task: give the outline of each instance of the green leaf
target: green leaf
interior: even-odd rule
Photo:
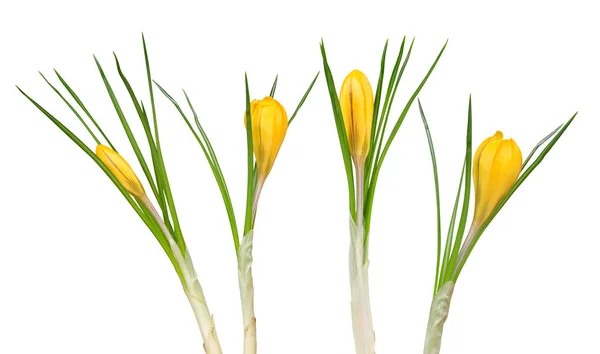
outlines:
[[[76,116],[80,122],[84,125],[85,128],[95,141],[99,146],[101,144],[86,122],[83,119],[80,115],[74,108],[65,98],[56,87],[51,84],[41,72],[39,72],[39,73],[47,84],[51,87],[54,91],[63,101]]]
[[[522,169],[525,169],[527,165],[530,160],[534,155],[538,148],[541,146],[548,140],[557,132],[558,132],[563,125],[564,124],[561,124],[539,142],[535,146],[530,153],[522,165]]]
[[[375,138],[375,143],[372,147],[373,161],[375,163],[379,160],[380,156],[386,129],[392,105],[400,79],[410,57],[414,43],[414,37],[411,44],[399,76],[398,75],[403,56],[406,37],[404,37],[388,84],[386,96]]]
[[[389,40],[386,40],[382,53],[380,64],[380,70],[378,78],[376,90],[374,100],[373,118],[372,123],[371,135],[371,139],[370,146],[374,146],[375,142],[376,133],[379,114],[379,108],[381,100],[383,85],[383,81],[385,73],[385,67],[387,52],[388,44]],[[369,156],[372,156],[372,150],[370,150]],[[403,49],[403,44],[400,48]]]
[[[253,221],[252,208],[254,197],[256,178],[253,166],[254,166],[252,130],[251,104],[247,74],[245,74],[245,83],[246,105],[246,123],[247,155],[247,185],[246,206],[244,230],[244,236],[251,230],[253,229]]]
[[[468,258],[479,239],[491,222],[515,192],[543,160],[556,143],[561,137],[574,120],[578,113],[575,113],[559,130],[534,161],[525,171],[523,171],[501,202],[496,206],[488,218],[482,225],[476,233],[473,241],[466,250],[465,256],[462,261],[457,267],[454,278],[457,280]],[[546,138],[541,140],[544,141],[548,139]],[[533,150],[537,150],[537,146]]]
[[[96,163],[109,178],[141,219],[152,232],[178,272],[179,271],[170,248],[166,237],[162,232],[146,208],[142,206],[131,196],[114,175],[89,147],[84,144],[77,136],[57,119],[23,91],[18,86],[17,88],[20,92],[53,123],[70,139]]]
[[[380,158],[375,161],[371,179],[367,193],[367,197],[365,205],[365,215],[366,235],[365,244],[368,244],[368,238],[370,226],[370,222],[376,186],[380,171],[384,160],[395,137],[407,114],[412,104],[433,72],[443,53],[446,47],[448,42],[446,42],[440,51],[434,62],[427,73],[406,104],[403,110],[393,128],[381,153]]]
[[[471,188],[472,156],[472,104],[471,97],[469,97],[468,117],[465,160],[465,184],[462,209],[461,215],[452,252],[447,270],[446,279],[450,279],[453,275],[456,267],[456,264],[461,247],[468,216],[469,209]]]
[[[385,67],[388,43],[388,40],[386,40],[382,54],[380,66],[380,70],[374,99],[373,120],[372,119],[370,146],[369,152],[368,152],[365,164],[365,182],[364,184],[367,189],[368,185],[367,181],[369,181],[375,154],[374,155],[376,137],[376,133],[378,126],[379,108],[381,99],[383,80],[385,71]]]
[[[151,105],[152,111],[152,116],[154,125],[156,160],[157,183],[160,183],[159,190],[166,200],[169,211],[172,221],[174,232],[174,238],[181,250],[182,254],[186,254],[186,246],[181,229],[170,184],[165,165],[160,142],[153,87],[152,82],[153,82],[151,72],[147,47],[144,36],[142,33],[142,40],[146,70],[147,81]],[[167,215],[166,207],[162,214]],[[171,223],[166,222],[167,227],[169,227]]]
[[[314,78],[303,96],[299,102],[296,108],[291,117],[288,121],[288,126],[289,126],[296,116],[302,106],[307,98],[313,87],[320,73],[319,71]]]
[[[94,59],[106,89],[112,102],[116,112],[121,122],[125,132],[145,175],[153,190],[157,189],[155,187],[153,178],[151,174],[145,159],[133,134],[129,125],[123,113],[117,98],[106,76],[102,67],[96,57],[94,55]]]
[[[225,204],[232,233],[234,240],[234,244],[237,256],[240,245],[237,224],[234,211],[233,206],[226,182],[221,168],[216,154],[208,137],[200,123],[198,116],[185,90],[183,92],[187,102],[193,114],[196,125],[204,141],[209,153],[212,158],[212,164],[214,167],[213,173],[216,179]],[[256,175],[255,168],[254,170],[254,175]]]
[[[158,166],[156,164],[156,148],[147,118],[129,82],[123,72],[120,65],[117,55],[113,53],[118,73],[124,84],[130,96],[132,102],[143,126],[149,146],[153,163],[155,170],[155,174],[158,175],[159,173],[157,170]],[[150,172],[149,178],[147,175],[153,193],[161,207],[161,209],[165,209],[164,200],[160,195],[156,185],[154,182],[154,178]],[[164,217],[166,222],[168,219],[166,214]]]
[[[114,92],[97,58],[93,56],[104,84],[118,116],[130,143],[149,183],[154,184],[151,174],[145,159],[133,134],[127,120],[124,115]],[[166,178],[166,172],[164,169],[164,165],[162,162],[160,148],[157,140],[157,148],[159,159],[158,163],[161,167],[158,172],[165,183],[163,186],[170,211],[170,215],[172,219],[173,229],[169,231],[174,232],[172,236],[180,248],[182,253],[185,254],[186,248],[175,209],[175,205],[171,194],[170,187]]]
[[[452,245],[454,237],[455,227],[455,223],[462,190],[463,182],[466,170],[466,158],[465,158],[462,166],[458,189],[455,200],[451,217],[449,224],[445,245],[444,253],[442,259],[442,269],[441,267],[439,282],[437,286],[436,292],[445,284],[448,279],[446,277],[447,270],[450,266],[450,258],[452,250]]]
[[[436,211],[437,233],[437,245],[436,268],[436,273],[434,285],[434,295],[437,290],[437,286],[439,279],[441,249],[441,222],[440,199],[439,186],[438,171],[435,151],[428,123],[419,99],[417,100],[420,113],[428,142],[433,171],[434,181],[434,185],[436,200]]]
[[[222,172],[215,153],[210,142],[201,125],[195,110],[186,92],[183,91],[189,106],[193,113],[196,124],[200,132],[201,136],[195,131],[191,123],[175,99],[163,88],[155,81],[155,83],[159,89],[165,96],[175,107],[196,139],[201,148],[214,176],[219,188],[225,205],[229,220],[233,237],[235,250],[237,255],[239,248],[239,238],[236,219],[230,195]]]
[[[270,92],[269,97],[274,98],[278,81],[278,75],[276,75]]]
[[[327,86],[330,97],[339,140],[347,179],[349,198],[349,206],[352,219],[356,222],[356,206],[355,195],[354,178],[348,141],[343,120],[342,113],[337,92],[331,71],[327,59],[324,42],[322,40],[320,46],[323,61],[324,71]]]
[[[110,147],[115,151],[117,150],[108,138],[100,126],[92,116],[86,107],[78,96],[59,73],[57,70],[54,70],[55,74],[72,97],[90,120],[101,134],[104,138]]]

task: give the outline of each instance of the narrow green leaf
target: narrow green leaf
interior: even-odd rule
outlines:
[[[59,73],[56,69],[54,71],[59,80],[72,97],[90,120],[101,134],[104,138],[110,147],[115,151],[117,150],[108,138],[100,126],[92,116],[86,107],[78,96]]]
[[[439,281],[436,290],[436,292],[443,286],[448,279],[446,277],[447,269],[449,268],[450,258],[452,251],[452,245],[454,237],[456,217],[457,215],[462,189],[466,166],[466,158],[465,158],[462,166],[458,189],[455,200],[451,217],[449,224],[445,245],[444,253],[442,259],[442,264]]]
[[[269,97],[274,98],[278,81],[278,75],[276,75],[270,92]]]
[[[534,155],[538,148],[541,146],[548,140],[557,132],[558,132],[563,125],[563,123],[556,128],[549,134],[540,141],[536,145],[532,150],[522,165],[522,169],[526,169],[525,168],[530,160]]]
[[[366,234],[368,239],[368,232],[370,228],[370,221],[377,181],[385,158],[394,139],[408,112],[412,104],[433,72],[443,53],[448,43],[447,40],[428,72],[414,92],[410,99],[408,101],[393,128],[381,153],[380,158],[376,161],[374,165],[371,179],[367,193],[367,197],[365,205],[365,216]],[[364,242],[368,242],[367,238]]]
[[[456,264],[461,246],[466,226],[469,209],[471,188],[472,156],[472,104],[471,97],[469,97],[468,117],[465,160],[465,186],[463,200],[462,210],[454,245],[452,251],[447,272],[446,279],[449,279],[453,274],[456,268]]]
[[[184,95],[189,106],[193,114],[196,125],[207,147],[209,154],[212,158],[214,169],[213,173],[216,179],[224,201],[234,241],[234,245],[236,250],[236,256],[239,249],[239,238],[237,224],[234,209],[226,182],[221,168],[216,154],[208,137],[200,123],[198,116],[185,90],[183,90]],[[256,163],[254,163],[253,175],[256,176]]]
[[[142,39],[144,55],[146,69],[147,81],[151,105],[153,122],[154,124],[155,138],[157,149],[160,152],[160,145],[158,131],[158,125],[157,120],[153,87],[152,82],[153,82],[151,73],[148,52],[147,47],[144,36],[142,33]]]
[[[169,181],[165,165],[160,142],[159,132],[156,111],[152,77],[150,67],[149,57],[144,35],[142,33],[142,40],[146,70],[147,81],[151,105],[154,127],[156,154],[157,161],[156,166],[158,167],[157,172],[158,172],[157,179],[161,184],[159,189],[164,191],[164,197],[167,203],[172,221],[174,232],[174,237],[180,248],[182,253],[186,255],[186,246],[181,229]],[[166,222],[167,226],[171,225],[167,222]]]
[[[507,194],[495,208],[486,221],[482,225],[475,235],[474,240],[469,246],[466,251],[465,256],[460,264],[458,264],[455,273],[454,279],[458,279],[459,276],[470,254],[481,236],[498,213],[515,192],[543,160],[573,121],[578,113],[575,113],[559,130],[534,161],[519,177]]]
[[[337,92],[333,78],[327,59],[324,43],[325,42],[321,41],[320,47],[323,60],[324,72],[328,90],[330,97],[339,140],[347,179],[349,198],[349,203],[350,213],[353,220],[356,221],[356,206],[354,180],[350,151],[342,115],[341,109]]]
[[[244,230],[244,237],[253,227],[252,206],[254,197],[255,185],[254,160],[253,151],[252,128],[252,123],[249,87],[247,75],[245,73],[245,84],[246,106],[246,124],[247,156],[247,185],[246,206]]]
[[[382,128],[379,137],[378,135],[379,140],[376,144],[377,148],[377,153],[375,159],[376,162],[380,160],[381,155],[381,151],[389,117],[395,96],[400,82],[406,67],[411,55],[414,44],[415,39],[413,38],[405,59],[401,68],[399,71],[390,81],[388,89],[388,95],[389,93],[389,89],[393,87],[390,97],[388,105],[384,106],[384,112]],[[398,59],[398,64],[400,60],[403,52],[401,52]],[[397,71],[397,67],[394,69]],[[403,43],[404,46],[404,40]],[[386,99],[387,102],[387,96]]]
[[[131,100],[143,126],[146,135],[155,171],[155,175],[158,175],[156,162],[156,149],[153,138],[147,118],[136,96],[134,91],[121,68],[117,55],[113,52],[118,73],[124,84],[130,96]],[[164,200],[160,196],[152,174],[150,173],[148,178],[152,190],[155,197],[163,210],[165,209]],[[164,214],[165,221],[168,220]]]
[[[163,88],[154,80],[155,84],[168,100],[173,104],[184,120],[186,124],[196,139],[201,148],[214,176],[219,188],[225,205],[229,220],[234,241],[234,245],[237,255],[239,247],[239,238],[234,210],[226,183],[215,153],[209,140],[201,126],[197,115],[186,92],[183,91],[189,106],[193,113],[196,124],[202,136],[202,137],[197,134],[191,123],[175,99]]]
[[[383,81],[385,74],[385,68],[387,52],[388,44],[389,40],[386,40],[382,53],[380,64],[380,70],[378,78],[374,101],[373,117],[371,131],[371,139],[370,146],[373,147],[375,143],[375,139],[379,114],[379,110],[381,99],[383,87]],[[372,156],[372,150],[370,150],[369,156]]]
[[[397,58],[388,83],[384,104],[378,125],[378,128],[375,133],[374,145],[372,146],[373,162],[376,163],[380,156],[388,120],[395,93],[397,87],[396,80],[402,60],[405,46],[406,37],[404,37],[398,53]],[[414,42],[414,37],[404,65],[405,66],[410,56]]]
[[[418,100],[418,105],[424,128],[428,142],[433,171],[434,181],[434,185],[436,200],[436,211],[437,233],[437,244],[436,267],[436,272],[434,286],[434,296],[437,289],[439,278],[441,251],[441,223],[440,200],[439,186],[438,171],[435,151],[428,123],[421,104],[420,100]]]
[[[288,126],[289,126],[296,116],[302,106],[307,98],[313,87],[320,73],[321,72],[318,72],[312,81],[302,98],[299,102],[291,117],[288,121]]]
[[[368,189],[368,183],[366,182],[370,180],[371,171],[374,159],[374,155],[376,137],[376,133],[378,126],[379,108],[381,99],[383,80],[385,71],[385,67],[388,43],[388,40],[386,40],[382,54],[380,66],[380,70],[374,100],[374,105],[370,139],[370,148],[366,160],[365,164],[364,183],[366,189]]]
[[[102,67],[96,57],[94,55],[94,59],[108,94],[112,102],[116,112],[121,122],[125,132],[137,158],[145,175],[153,190],[155,190],[154,181],[147,164],[145,159],[133,134],[129,125],[123,113],[117,98],[106,76]]]
[[[145,159],[134,136],[111,86],[97,58],[93,56],[107,91],[110,97],[116,112],[121,122],[130,143],[149,183],[154,183],[149,169]],[[182,253],[185,254],[186,248],[175,209],[175,205],[172,197],[170,188],[162,160],[160,146],[157,144],[157,150],[159,158],[159,173],[165,184],[162,186],[166,195],[173,226],[173,237],[180,247]]]
[[[157,226],[155,221],[145,209],[138,204],[135,200],[120,183],[114,175],[89,147],[84,144],[77,136],[57,119],[23,91],[17,86],[17,89],[39,110],[53,123],[72,141],[94,161],[110,179],[137,214],[146,225],[153,233],[169,258],[174,262],[172,252],[168,246],[168,242],[164,234],[162,234]]]
[[[87,124],[80,115],[74,108],[65,98],[55,86],[54,87],[40,71],[39,73],[47,84],[51,87],[54,91],[63,101],[70,109],[76,116],[80,122],[84,125],[85,128],[99,146],[100,142]]]

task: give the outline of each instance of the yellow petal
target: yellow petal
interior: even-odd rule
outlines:
[[[479,225],[485,221],[508,192],[517,179],[521,171],[522,159],[522,154],[516,142],[512,139],[502,139],[502,132],[497,132],[494,136],[487,139],[480,145],[475,155],[473,169],[473,176],[475,188],[475,204],[474,223]]]
[[[475,190],[477,192],[478,186],[479,165],[479,161],[481,153],[486,146],[490,141],[497,140],[503,140],[503,134],[501,131],[497,131],[493,136],[489,137],[482,142],[476,151],[473,160],[473,178]]]
[[[113,174],[125,189],[134,196],[141,199],[146,195],[142,185],[135,173],[125,159],[115,151],[105,145],[99,144],[96,148],[96,154],[99,158]]]
[[[368,154],[370,146],[371,132],[373,116],[374,100],[371,86],[366,76],[360,70],[353,70],[345,79],[342,85],[339,98],[346,132],[348,140],[350,152],[355,163],[356,164],[362,163]]]
[[[252,132],[253,150],[257,164],[258,179],[263,182],[270,172],[286,134],[288,125],[288,121],[287,114],[283,106],[276,100],[270,97],[265,97],[264,99],[252,101],[251,106]]]

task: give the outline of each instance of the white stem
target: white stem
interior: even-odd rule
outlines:
[[[426,335],[424,349],[424,354],[438,354],[440,353],[443,330],[444,325],[448,316],[450,304],[454,288],[455,283],[451,281],[444,284],[435,295],[432,301]]]
[[[258,180],[256,186],[254,193],[253,205],[252,206],[252,220],[254,220],[256,216],[256,214],[258,203],[259,198],[264,184],[264,180]]]
[[[466,255],[467,251],[471,245],[474,240],[475,235],[478,230],[479,226],[473,223],[472,224],[468,233],[460,249],[459,253],[454,270],[455,274],[454,273],[453,278],[456,274],[456,272],[460,266],[465,260]]]
[[[147,197],[140,200],[151,212],[168,240],[174,258],[181,270],[183,279],[181,279],[183,287],[192,308],[204,342],[203,346],[206,354],[222,354],[222,352],[213,319],[208,308],[206,301],[189,253],[184,256],[164,222],[163,220]]]
[[[244,354],[255,354],[257,350],[256,329],[256,320],[254,312],[254,292],[252,272],[252,268],[253,230],[251,230],[243,237],[238,254],[238,278],[242,307],[244,331]]]
[[[355,164],[356,168],[356,182],[357,196],[356,200],[357,206],[357,224],[359,228],[363,229],[364,218],[364,214],[363,210],[364,204],[364,163]]]
[[[365,246],[364,242],[365,236],[363,208],[364,198],[364,173],[363,164],[356,164],[356,174],[357,204],[356,225],[350,217],[350,252],[349,256],[351,295],[351,308],[356,354],[375,354],[375,335],[373,327],[371,312],[369,291],[368,272],[369,261],[365,255]]]

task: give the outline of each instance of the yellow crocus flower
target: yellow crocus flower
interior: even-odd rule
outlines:
[[[494,135],[484,140],[476,151],[473,162],[473,177],[475,189],[475,211],[473,221],[474,225],[478,226],[485,222],[498,204],[508,192],[517,179],[521,171],[522,165],[522,154],[520,149],[516,142],[512,139],[503,139],[503,132],[497,131]]]
[[[251,105],[252,135],[253,150],[257,165],[257,180],[262,184],[270,172],[285,137],[288,125],[288,121],[287,114],[283,106],[276,100],[270,97],[266,97],[261,100],[252,100]]]
[[[348,74],[343,82],[340,94],[340,104],[351,155],[354,161],[355,165],[359,166],[363,163],[369,151],[374,107],[374,100],[371,86],[366,76],[360,70],[354,70]]]
[[[143,199],[146,195],[143,187],[136,174],[124,158],[118,153],[105,145],[99,144],[96,148],[96,154],[99,158],[113,174],[125,189],[131,194],[139,199]]]

